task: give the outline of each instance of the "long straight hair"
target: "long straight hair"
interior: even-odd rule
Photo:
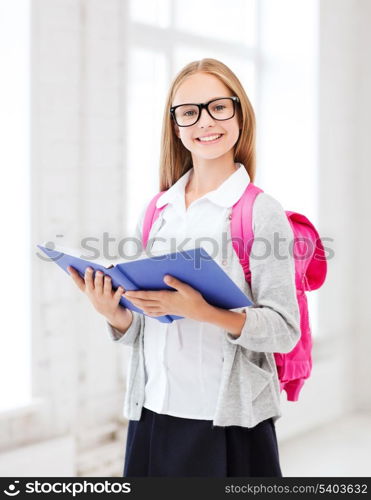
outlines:
[[[237,115],[241,124],[239,137],[234,147],[234,161],[242,164],[248,172],[251,182],[254,182],[256,166],[256,127],[255,114],[252,106],[240,81],[230,68],[220,61],[212,58],[204,58],[204,59],[190,62],[178,72],[171,84],[167,95],[163,119],[161,139],[160,165],[159,169],[160,177],[159,187],[161,191],[168,189],[184,174],[192,167],[192,157],[190,151],[185,148],[175,133],[170,111],[175,94],[182,83],[186,78],[197,73],[207,73],[215,76],[235,95],[239,98],[240,102],[237,106]]]

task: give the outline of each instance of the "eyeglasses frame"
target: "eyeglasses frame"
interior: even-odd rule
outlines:
[[[205,103],[198,103],[200,104],[192,103],[184,103],[176,106],[170,107],[170,114],[172,118],[179,127],[187,127],[195,125],[199,120],[201,116],[202,109],[206,109],[211,118],[219,121],[223,121],[231,119],[235,116],[236,108],[236,104],[241,102],[237,96],[228,96],[226,97],[221,97],[213,99]],[[231,99],[233,103],[233,114],[230,118],[220,119],[213,117],[208,107],[211,103],[222,99]],[[199,115],[195,122],[190,125],[179,125],[175,117],[175,111],[178,107],[183,106],[188,106],[190,105],[197,106],[199,111]]]

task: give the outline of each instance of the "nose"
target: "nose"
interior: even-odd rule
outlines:
[[[200,117],[198,121],[198,126],[200,127],[209,125],[210,123],[213,124],[215,123],[214,119],[211,117],[206,108],[201,109],[201,113]]]

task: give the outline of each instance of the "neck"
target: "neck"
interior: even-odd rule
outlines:
[[[202,196],[208,192],[216,189],[232,174],[236,171],[238,167],[235,163],[232,158],[226,161],[225,157],[221,157],[221,158],[209,160],[205,159],[193,159],[193,170],[188,181],[186,189],[187,193],[191,193],[195,196]]]

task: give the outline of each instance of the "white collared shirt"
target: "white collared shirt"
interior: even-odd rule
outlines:
[[[213,420],[222,373],[223,357],[222,345],[224,330],[216,325],[201,322],[187,318],[177,320],[169,324],[160,322],[156,319],[145,315],[144,342],[144,353],[146,381],[144,406],[156,412],[186,418]],[[225,219],[230,216],[232,206],[238,201],[250,181],[249,176],[243,165],[236,163],[236,171],[232,174],[216,189],[209,192],[185,207],[185,188],[192,169],[186,173],[157,200],[156,207],[166,205],[159,220],[160,227],[149,233],[157,235],[148,249],[154,252],[168,253],[202,246],[227,273],[227,261],[235,253],[230,240],[230,234],[222,236]],[[240,276],[229,276],[237,283],[244,279],[242,266],[237,267]]]

